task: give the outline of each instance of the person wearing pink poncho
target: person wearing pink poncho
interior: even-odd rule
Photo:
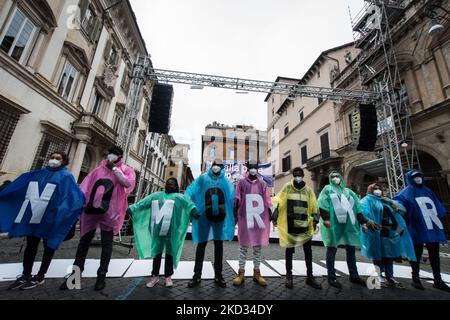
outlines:
[[[235,216],[238,227],[238,238],[240,246],[239,271],[237,277],[233,280],[233,284],[237,286],[241,285],[245,279],[245,265],[249,246],[253,248],[253,253],[254,269],[253,280],[261,286],[266,286],[267,282],[261,275],[260,271],[261,255],[261,248],[269,245],[271,208],[271,199],[268,186],[262,178],[258,176],[258,166],[255,164],[247,164],[248,171],[243,178],[238,181],[235,192]]]
[[[77,266],[83,273],[86,257],[91,243],[95,235],[97,229],[101,229],[101,235],[102,251],[101,255],[100,266],[97,272],[97,280],[95,286],[95,290],[99,291],[104,289],[105,285],[105,280],[112,253],[113,239],[114,235],[118,234],[123,225],[124,219],[128,205],[128,195],[132,192],[135,187],[135,172],[133,168],[126,166],[123,160],[123,150],[117,146],[109,148],[109,153],[106,159],[83,180],[80,187],[86,198],[86,202],[85,207],[80,219],[81,233],[81,238],[77,250],[74,266]],[[67,289],[67,280],[60,287],[61,291]]]

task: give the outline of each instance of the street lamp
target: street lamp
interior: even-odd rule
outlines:
[[[434,36],[439,34],[440,33],[444,30],[444,26],[441,22],[450,22],[450,12],[444,8],[440,6],[436,5],[430,5],[426,7],[424,12],[427,17],[431,19],[431,24],[430,28],[428,32],[430,36]],[[438,10],[442,10],[443,14],[438,12]]]

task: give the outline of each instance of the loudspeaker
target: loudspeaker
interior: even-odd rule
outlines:
[[[149,118],[149,131],[162,134],[168,134],[170,130],[170,123],[172,107],[173,97],[173,86],[165,84],[156,84],[153,89],[152,98],[150,107]]]
[[[378,133],[378,122],[376,110],[375,106],[372,104],[360,104],[358,108],[353,112],[352,117],[352,136],[353,144],[358,151],[374,151],[376,145]]]

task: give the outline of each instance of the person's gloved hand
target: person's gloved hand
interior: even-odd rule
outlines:
[[[201,216],[196,208],[195,208],[191,210],[191,217],[196,220],[198,220],[200,217]]]
[[[326,228],[330,229],[331,227],[331,225],[330,220],[325,220],[324,222],[323,220],[323,224]]]
[[[368,220],[366,224],[368,228],[375,230],[381,230],[382,228],[383,227],[379,224],[378,224],[371,220]]]

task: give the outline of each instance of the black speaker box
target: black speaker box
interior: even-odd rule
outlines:
[[[154,86],[150,108],[149,117],[149,131],[162,134],[168,134],[170,130],[170,123],[172,107],[173,97],[173,86],[165,84],[157,84]]]
[[[356,146],[356,150],[361,151],[374,151],[376,145],[378,134],[378,122],[376,110],[375,106],[372,104],[360,104],[359,108],[355,110],[352,116],[352,127],[353,131],[352,135],[353,145]]]

